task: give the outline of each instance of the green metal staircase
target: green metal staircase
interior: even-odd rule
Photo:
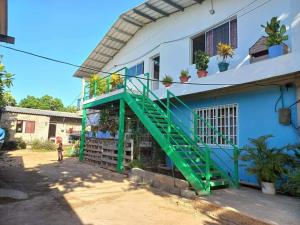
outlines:
[[[238,148],[234,145],[215,128],[201,118],[183,102],[173,94],[167,90],[167,97],[164,102],[153,93],[149,87],[149,75],[146,73],[144,78],[132,77],[125,77],[123,84],[124,92],[123,99],[140,120],[164,151],[172,161],[176,167],[199,194],[209,194],[212,187],[231,186],[238,187]],[[208,145],[198,136],[199,129],[198,120],[204,121],[206,128],[199,132],[207,132],[214,133],[217,138],[222,138],[232,149],[232,153],[230,162],[224,160],[218,152],[223,151],[224,154],[229,154],[223,146],[217,144],[213,146]],[[177,113],[181,110],[181,115],[187,115],[184,119],[180,118]]]

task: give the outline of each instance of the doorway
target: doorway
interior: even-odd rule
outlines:
[[[49,126],[48,139],[53,138],[57,137],[56,136],[56,124],[54,124],[50,123]]]
[[[152,82],[152,89],[155,90],[159,89],[159,83],[160,75],[159,77],[160,71],[160,57],[159,55],[152,58],[152,77],[154,80]]]

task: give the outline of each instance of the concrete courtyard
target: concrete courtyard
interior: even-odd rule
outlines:
[[[29,150],[22,150],[5,153],[1,156],[0,167],[0,190],[18,190],[28,195],[28,199],[14,200],[7,198],[0,198],[0,224],[11,225],[19,224],[28,225],[42,224],[47,225],[53,224],[60,225],[72,224],[101,225],[138,225],[143,224],[147,225],[158,224],[162,225],[177,224],[187,225],[248,224],[276,224],[293,225],[300,224],[300,203],[298,199],[281,196],[272,197],[261,195],[258,191],[244,188],[237,190],[227,189],[213,192],[212,196],[190,200],[166,193],[150,187],[137,186],[129,181],[125,176],[82,163],[74,158],[66,158],[61,164],[56,161],[56,152],[33,152]]]

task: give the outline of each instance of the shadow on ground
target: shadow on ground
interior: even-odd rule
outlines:
[[[127,176],[109,171],[98,167],[79,162],[77,158],[66,158],[62,163],[52,160],[47,160],[51,163],[33,165],[35,166],[25,168],[22,157],[14,157],[8,156],[19,163],[16,165],[2,167],[0,162],[0,188],[14,189],[22,191],[28,194],[29,198],[25,200],[14,202],[9,201],[0,203],[0,224],[11,225],[19,224],[26,225],[53,225],[93,225],[90,223],[84,223],[74,210],[78,206],[89,206],[95,202],[108,201],[108,204],[118,204],[118,201],[111,201],[122,197],[125,193],[138,190],[140,187],[128,181]],[[229,210],[225,210],[222,208],[203,201],[191,201],[185,200],[189,205],[193,205],[195,212],[204,217],[202,225],[266,225],[266,223],[260,222],[251,218]],[[164,198],[168,198],[173,196],[151,187],[142,186],[155,195]],[[182,225],[195,224],[194,222],[186,223],[182,221],[177,222]],[[110,222],[109,224],[122,224],[121,221]],[[79,192],[81,200],[76,199]],[[175,205],[183,199],[178,198],[178,202],[174,202]],[[148,209],[136,209],[140,212]],[[143,224],[143,217],[139,223]],[[67,202],[65,196],[69,197]],[[169,211],[163,211],[160,213],[165,213]],[[72,205],[68,202],[72,200]],[[166,213],[165,217],[169,217]]]

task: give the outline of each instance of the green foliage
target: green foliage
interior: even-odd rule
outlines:
[[[135,168],[139,168],[143,169],[143,164],[140,160],[136,159],[133,160],[128,164],[129,168],[132,168],[130,169]]]
[[[267,25],[261,25],[265,30],[265,31],[268,35],[267,39],[266,44],[268,47],[281,44],[285,41],[288,40],[288,35],[284,34],[286,33],[286,27],[287,26],[279,24],[282,22],[276,17],[273,17],[270,22],[267,22]]]
[[[26,149],[27,146],[25,141],[21,138],[17,138],[13,141],[5,141],[2,147],[3,150],[13,150]]]
[[[110,110],[108,109],[102,109],[101,111],[100,109],[100,114],[99,127],[102,132],[104,132],[109,131],[112,135],[116,134],[118,125],[118,120],[115,118],[110,116]]]
[[[79,141],[76,141],[74,145],[70,146],[67,147],[65,151],[66,151],[65,155],[69,157],[79,157],[79,153],[80,143]]]
[[[21,100],[18,106],[20,107],[29,108],[40,109],[45,110],[60,111],[71,112],[75,112],[77,111],[77,107],[75,106],[69,106],[65,107],[61,100],[62,99],[51,97],[53,96],[45,95],[43,96],[39,98],[39,97],[30,96],[28,95],[27,97]]]
[[[200,50],[199,50],[194,53],[195,59],[196,69],[199,70],[207,70],[209,61],[209,55],[206,53]]]
[[[5,70],[5,66],[1,63],[1,57],[0,59],[0,107],[2,107],[6,106],[6,103],[4,98],[5,92],[6,89],[11,87],[12,86],[12,82],[14,78],[14,75],[10,73]]]
[[[3,99],[5,103],[5,106],[16,106],[17,104],[16,100],[12,94],[10,93],[12,92],[6,91],[4,94]]]
[[[91,96],[95,95],[93,94],[100,95],[106,92],[107,85],[106,82],[107,82],[106,79],[102,79],[99,75],[95,74],[91,76],[90,81],[90,92],[90,96]]]
[[[283,192],[288,194],[294,196],[300,197],[300,168],[299,168],[294,171],[290,171],[290,172],[287,177],[286,181],[282,186],[281,188]]]
[[[294,165],[295,161],[292,155],[287,154],[286,151],[288,151],[287,147],[279,148],[270,148],[267,142],[269,138],[274,137],[271,135],[265,135],[267,136],[262,136],[256,139],[249,138],[251,146],[245,146],[241,151],[245,153],[241,155],[241,160],[250,162],[250,164],[247,168],[247,173],[256,175],[259,181],[271,182],[273,183],[279,178],[283,175],[288,173],[288,167]]]
[[[36,139],[32,141],[31,146],[32,149],[35,150],[51,151],[55,151],[56,149],[55,143],[47,140],[45,140]]]
[[[174,79],[170,76],[166,75],[163,79],[162,82],[164,85],[172,84],[173,80]]]
[[[180,77],[185,77],[190,78],[188,70],[181,70]]]

